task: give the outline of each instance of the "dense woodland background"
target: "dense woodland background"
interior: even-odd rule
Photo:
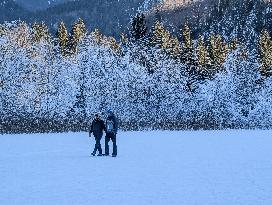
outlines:
[[[117,115],[122,129],[128,130],[151,129],[224,129],[229,128],[266,129],[271,128],[272,114],[272,82],[271,78],[272,54],[271,23],[272,6],[270,2],[258,0],[241,1],[223,0],[220,1],[198,1],[175,5],[170,1],[164,4],[156,4],[152,2],[152,6],[136,11],[133,17],[123,12],[125,24],[118,26],[113,19],[122,16],[121,10],[115,9],[109,10],[107,18],[115,23],[104,24],[101,28],[94,29],[82,17],[69,25],[64,21],[58,21],[55,31],[51,24],[47,24],[40,21],[8,21],[0,25],[0,133],[75,131],[86,130],[95,112],[104,112],[111,107]],[[82,4],[86,14],[99,21],[87,6]],[[129,1],[131,8],[136,8],[137,1]],[[103,16],[98,9],[96,14]],[[77,2],[71,2],[60,6],[72,4]],[[57,12],[57,7],[50,7]],[[41,14],[41,18],[48,19]],[[117,4],[117,0],[111,2]]]

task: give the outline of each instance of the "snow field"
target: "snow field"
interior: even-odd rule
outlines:
[[[0,135],[0,205],[27,205],[34,204],[45,205],[49,204],[66,205],[70,204],[87,205],[95,204],[100,205],[116,204],[121,205],[147,204],[164,205],[250,205],[272,205],[272,173],[271,146],[272,142],[271,131],[208,131],[188,132],[153,131],[149,132],[118,132],[118,158],[104,157],[90,157],[94,144],[94,138],[89,139],[87,133],[42,134],[20,135]]]

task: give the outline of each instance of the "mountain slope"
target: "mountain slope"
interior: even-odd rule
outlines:
[[[71,25],[80,18],[83,18],[89,30],[93,30],[95,28],[99,28],[104,34],[108,35],[119,36],[120,32],[125,31],[129,24],[131,17],[134,16],[138,9],[141,8],[146,0],[134,0],[130,1],[124,0],[86,0],[70,1],[64,0],[52,1],[54,5],[47,8],[49,2],[28,0],[25,3],[21,0],[14,1],[10,0],[2,0],[0,3],[0,22],[16,20],[20,19],[30,23],[37,22],[44,22],[48,25],[52,32],[56,31],[59,23],[63,20],[67,24],[67,28],[71,29]],[[38,11],[34,10],[30,11],[20,6],[23,5],[29,9],[33,7],[38,8],[46,8]]]
[[[37,12],[32,15],[31,21],[44,21],[56,30],[59,22],[63,20],[68,26],[74,23],[78,18],[82,18],[85,22],[88,28],[92,30],[98,27],[104,34],[109,35],[119,36],[120,32],[126,30],[129,23],[130,19],[136,12],[137,8],[143,4],[144,0],[135,0],[131,1],[123,0],[115,1],[117,0],[78,0],[80,1],[68,2],[48,8],[47,10]]]
[[[79,0],[75,1],[63,0],[48,1],[53,5],[46,9],[38,11],[28,11],[21,7],[23,4],[22,0],[13,1],[11,0],[2,0],[0,3],[0,22],[15,20],[19,19],[24,20],[30,23],[37,22],[45,22],[49,27],[52,33],[55,33],[61,20],[63,20],[70,31],[72,24],[81,17],[90,31],[96,28],[100,29],[103,34],[118,37],[121,32],[127,32],[131,18],[139,11],[146,13],[149,29],[154,23],[154,21],[159,20],[177,34],[183,23],[187,20],[195,36],[201,33],[212,31],[218,33],[224,33],[229,36],[237,26],[240,33],[248,20],[248,16],[255,15],[254,25],[254,29],[258,32],[264,27],[272,30],[271,12],[272,8],[266,6],[264,2],[260,0],[249,0],[245,2],[244,0],[130,0]],[[27,0],[24,4],[30,5],[31,1],[37,7],[41,4],[48,6],[48,2],[41,1]]]
[[[16,3],[25,9],[29,10],[27,11],[44,10],[51,6],[63,3],[72,0],[14,0]]]
[[[148,15],[148,21],[150,22],[154,22],[155,20],[159,20],[163,22],[166,26],[172,26],[174,30],[175,29],[180,29],[182,25],[185,21],[189,21],[190,25],[194,25],[198,27],[205,22],[211,11],[211,9],[214,5],[215,4],[215,0],[163,0],[161,3],[154,7]]]
[[[134,0],[130,1],[124,0],[79,0],[75,1],[71,0],[62,0],[48,1],[52,3],[50,7],[48,7],[48,2],[44,0],[36,1],[32,0],[28,0],[24,2],[21,0],[11,1],[13,0],[3,1],[0,5],[0,22],[20,19],[30,23],[37,22],[45,22],[49,27],[52,33],[55,33],[61,20],[62,22],[63,20],[70,31],[72,24],[80,18],[84,20],[87,27],[91,30],[98,28],[106,35],[111,35],[118,37],[121,32],[126,32],[132,17],[139,11],[146,13],[150,28],[159,15],[161,20],[178,28],[184,21],[185,17],[192,16],[192,20],[196,21],[194,17],[196,14],[200,17],[200,13],[207,12],[204,8],[209,8],[206,6],[211,0],[206,0],[202,1],[196,0],[193,1],[189,0]],[[19,5],[27,7],[44,8],[43,10],[35,11],[35,9],[32,11],[26,10]]]
[[[23,19],[27,17],[28,13],[27,11],[26,11],[16,3],[12,0],[1,0],[0,3],[0,22],[9,21],[17,20],[19,19]]]
[[[196,37],[200,34],[210,33],[221,34],[227,38],[231,36],[241,38],[245,36],[258,34],[264,28],[265,28],[272,32],[272,5],[271,1],[255,0],[246,0],[248,1],[240,0],[196,0],[188,2],[187,0],[164,0],[162,4],[154,8],[148,15],[148,22],[154,22],[155,20],[159,20],[172,30],[180,35],[180,29],[186,20],[188,21],[194,35]],[[181,3],[185,1],[185,4]],[[247,38],[242,40],[248,40]]]

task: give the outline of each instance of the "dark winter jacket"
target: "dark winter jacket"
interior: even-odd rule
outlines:
[[[106,133],[112,133],[117,134],[118,128],[118,123],[116,118],[115,115],[111,115],[113,116],[108,116],[106,120]],[[113,130],[109,130],[110,128],[110,124],[113,124]]]
[[[91,127],[90,132],[94,134],[95,135],[100,135],[104,132],[102,131],[105,130],[105,124],[103,120],[99,119],[94,119],[91,125]]]

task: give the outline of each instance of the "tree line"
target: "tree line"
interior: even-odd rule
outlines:
[[[207,32],[197,37],[193,37],[189,21],[185,22],[178,32],[172,33],[163,22],[157,20],[152,27],[148,28],[144,13],[138,13],[131,21],[129,33],[120,33],[120,39],[105,36],[97,29],[91,32],[87,30],[84,20],[80,19],[73,25],[69,33],[64,22],[60,22],[56,35],[51,35],[45,23],[35,23],[30,26],[24,22],[19,21],[2,24],[0,28],[1,63],[0,68],[0,95],[1,132],[36,132],[59,131],[73,131],[86,130],[93,114],[98,111],[102,112],[110,107],[115,110],[123,129],[213,129],[236,128],[269,128],[272,115],[271,110],[270,82],[272,61],[271,53],[272,45],[271,37],[268,30],[264,29],[257,34],[250,46],[235,34],[231,39],[219,33]],[[250,17],[244,29],[250,29]]]

